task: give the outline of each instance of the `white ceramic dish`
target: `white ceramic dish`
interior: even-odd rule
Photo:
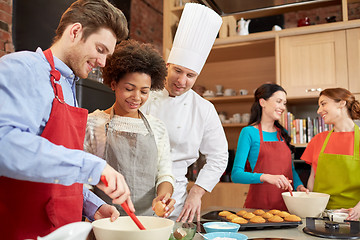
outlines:
[[[97,240],[142,240],[149,239],[164,240],[168,240],[171,234],[174,225],[174,221],[164,218],[148,216],[138,216],[139,220],[144,226],[146,230],[140,230],[129,216],[119,217],[119,218],[113,222],[108,218],[97,220],[92,223],[95,236]]]
[[[204,223],[203,226],[205,230],[207,233],[218,232],[238,232],[240,225],[235,223],[227,222],[206,222],[208,223]]]
[[[330,196],[329,194],[313,192],[309,192],[308,194],[304,192],[294,192],[292,197],[289,192],[283,192],[282,196],[289,212],[298,216],[302,218],[311,217],[319,217],[325,209],[329,200]]]
[[[92,227],[91,223],[87,222],[75,222],[63,226],[57,229],[51,233],[43,237],[38,237],[37,240],[86,240],[90,231],[91,231]]]
[[[344,222],[344,221],[349,215],[348,211],[344,209],[337,209],[333,210],[325,210],[325,212],[331,221],[340,222]]]

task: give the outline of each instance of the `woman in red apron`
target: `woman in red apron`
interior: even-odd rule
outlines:
[[[291,149],[294,149],[290,144],[291,139],[279,122],[281,116],[286,109],[286,92],[281,86],[274,84],[264,84],[255,91],[255,101],[251,109],[251,115],[248,127],[243,128],[240,135],[232,173],[232,181],[237,183],[250,184],[250,186],[244,206],[247,208],[287,210],[281,195],[282,192],[293,188],[292,182],[298,191],[307,191],[295,170],[291,158]],[[245,170],[245,164],[249,166]]]
[[[312,165],[311,173],[308,182],[308,186],[310,190],[330,194],[330,198],[327,207],[329,209],[339,209],[344,208],[344,211],[349,213],[348,220],[358,220],[360,216],[360,159],[359,152],[360,138],[359,127],[354,123],[353,119],[360,119],[360,104],[348,90],[341,88],[324,89],[320,94],[319,101],[319,107],[317,113],[323,118],[325,123],[333,125],[333,130],[324,132],[318,134],[310,141],[301,158]]]

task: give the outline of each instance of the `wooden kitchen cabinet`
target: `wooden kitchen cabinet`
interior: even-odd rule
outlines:
[[[218,112],[223,112],[227,113],[228,118],[232,116],[233,114],[238,113],[242,114],[246,113],[250,113],[250,108],[253,101],[253,94],[249,94],[245,96],[229,96],[219,97],[205,98],[213,103]],[[228,144],[229,149],[237,149],[237,142],[241,129],[248,124],[244,122],[239,123],[222,123],[227,138]]]
[[[212,90],[216,93],[215,85],[223,85],[224,89],[230,88],[235,90],[239,94],[239,89],[244,89],[248,90],[248,95],[244,96],[220,97],[208,98],[214,105],[218,112],[225,112],[228,118],[232,117],[235,113],[245,114],[243,113],[250,113],[251,106],[254,100],[253,95],[255,89],[266,82],[275,82],[275,39],[266,39],[259,41],[251,42],[251,44],[240,44],[224,48],[220,46],[214,46],[202,71],[197,80],[196,84],[201,85],[208,89]],[[223,124],[230,149],[237,149],[237,141],[242,127],[246,126],[246,123],[241,124]]]
[[[280,37],[280,85],[285,88],[289,97],[305,98],[318,96],[320,91],[326,88],[339,87],[348,88],[348,81],[346,41],[346,31],[334,31],[285,37]]]
[[[352,29],[346,30],[347,41],[348,67],[349,87],[349,90],[353,93],[360,93],[360,28],[356,28]]]
[[[203,195],[202,199],[201,210],[205,210],[209,208],[215,206],[220,208],[218,209],[224,209],[232,207],[243,208],[249,188],[250,184],[239,184],[227,182],[219,182],[214,188],[211,193],[207,192]],[[189,182],[187,189],[190,190],[194,183],[195,182]]]

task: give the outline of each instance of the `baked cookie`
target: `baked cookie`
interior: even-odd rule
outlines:
[[[296,222],[300,222],[301,220],[301,218],[296,215],[289,215],[284,218],[286,220],[284,221]]]
[[[248,219],[250,219],[256,216],[255,214],[251,213],[249,213],[249,212],[245,214],[241,217]]]
[[[281,217],[284,218],[290,215],[291,214],[285,211],[282,211],[276,214],[277,215]]]
[[[273,217],[274,215],[269,212],[267,212],[261,215],[261,216],[266,219]]]
[[[274,215],[282,211],[275,209],[272,210],[271,210],[268,212]]]
[[[257,215],[260,216],[266,212],[260,209],[258,209],[253,212],[256,216]]]
[[[239,217],[235,214],[231,214],[231,215],[226,216],[227,219],[231,221],[233,219]]]
[[[265,223],[266,221],[263,217],[259,216],[255,216],[249,220],[251,221],[249,222],[256,223]]]
[[[239,224],[247,224],[248,222],[249,221],[241,217],[237,217],[237,218],[232,219],[231,222]]]
[[[221,213],[220,211],[218,215],[224,217],[225,217],[232,214],[231,212],[227,211],[221,211]]]
[[[282,222],[285,220],[283,218],[277,215],[275,215],[267,220],[270,222],[274,222],[277,223]]]
[[[245,210],[241,210],[236,213],[238,216],[242,216],[246,214],[247,213],[249,213]]]

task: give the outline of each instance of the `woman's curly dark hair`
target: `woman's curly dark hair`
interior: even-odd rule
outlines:
[[[150,44],[141,43],[135,40],[130,39],[130,40],[123,41],[117,45],[113,54],[107,58],[106,62],[106,66],[102,69],[103,83],[110,87],[113,80],[117,83],[128,73],[145,73],[151,77],[151,90],[160,90],[164,89],[165,79],[167,75],[167,71],[166,64],[162,57],[156,49]]]

